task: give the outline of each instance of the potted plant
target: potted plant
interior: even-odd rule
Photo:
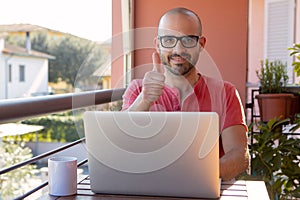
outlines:
[[[258,101],[260,115],[261,121],[266,122],[276,117],[281,118],[286,118],[291,116],[292,112],[292,107],[294,96],[292,93],[286,93],[284,86],[286,86],[288,79],[287,71],[286,70],[287,66],[278,60],[270,61],[267,58],[265,61],[261,61],[261,69],[256,71],[257,76],[260,82],[260,87],[259,94],[255,97]]]

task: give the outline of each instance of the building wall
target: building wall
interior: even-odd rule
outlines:
[[[264,22],[266,13],[265,12],[265,0],[250,0],[249,3],[249,41],[248,60],[248,64],[249,68],[248,73],[248,82],[254,85],[258,85],[258,79],[255,71],[260,68],[260,61],[264,59],[265,55],[264,54],[264,45],[266,40],[264,30],[265,26]],[[294,29],[295,33],[294,39],[295,43],[300,43],[300,0],[296,0],[295,17]],[[290,81],[293,81],[293,77],[289,77]],[[286,46],[287,48],[291,46]],[[297,82],[297,80],[293,82]],[[285,0],[288,1],[290,0]],[[288,55],[288,50],[287,53]]]
[[[247,52],[248,0],[230,0],[226,1],[212,0],[208,1],[190,0],[139,0],[134,1],[135,6],[134,11],[135,29],[139,31],[135,36],[135,46],[134,63],[135,69],[134,74],[134,78],[141,78],[147,70],[151,70],[151,55],[154,50],[153,40],[158,21],[162,14],[168,10],[175,7],[186,7],[196,12],[202,20],[203,26],[203,33],[207,38],[207,43],[206,50],[208,54],[201,60],[206,60],[210,66],[203,70],[207,73],[210,73],[211,68],[216,68],[213,72],[220,78],[235,84],[241,96],[243,102],[245,102],[246,86]],[[119,21],[117,22],[115,16],[120,14],[113,11],[113,24],[114,23],[122,23]],[[142,31],[148,29],[146,33]]]
[[[249,35],[248,58],[248,81],[248,95],[247,102],[251,102],[251,90],[258,88],[259,81],[256,74],[256,70],[260,68],[260,61],[264,59],[264,48],[265,40],[264,35],[265,37],[264,29],[265,23],[264,25],[265,17],[265,0],[249,0]],[[295,43],[300,43],[300,0],[296,0],[295,19]],[[254,114],[259,115],[258,107],[256,99],[254,102]],[[293,83],[299,83],[300,77],[296,77]],[[247,115],[250,120],[250,110]],[[293,76],[288,79],[293,80]],[[285,0],[288,1],[290,0]]]
[[[264,0],[249,0],[249,31],[248,42],[248,66],[247,81],[248,85],[247,92],[247,97],[246,102],[248,103],[252,102],[252,90],[258,88],[258,79],[256,74],[256,70],[260,68],[260,62],[264,57]],[[253,111],[255,115],[259,115],[257,100],[254,100],[254,111]],[[251,110],[247,110],[246,115],[248,122],[250,122],[251,116]],[[255,91],[253,98],[257,93]]]
[[[15,98],[45,94],[48,92],[48,59],[33,58],[27,57],[13,56],[8,59],[7,65],[12,64],[12,81],[7,83],[8,91],[8,98]],[[25,82],[20,82],[19,78],[19,65],[25,65]],[[2,61],[0,68],[3,72],[1,73],[0,82],[4,83],[4,70],[5,63],[4,65]],[[1,86],[0,98],[5,99],[5,83],[4,86]]]
[[[249,69],[248,72],[248,82],[253,84],[257,84],[258,80],[256,76],[256,72],[255,71],[260,68],[260,62],[264,57],[264,1],[260,0],[251,0],[249,3],[249,31],[248,62]]]
[[[55,31],[50,30],[52,29],[40,28],[44,30],[42,30],[36,31],[38,30],[33,30],[30,32],[31,38],[40,34],[45,34],[52,39],[58,39],[62,37],[67,37],[65,36],[71,35],[71,34]],[[26,38],[26,31],[21,31],[15,32],[11,31],[10,33],[9,31],[9,36],[12,37],[22,38]]]
[[[123,82],[124,64],[123,55],[122,36],[121,38],[122,28],[122,17],[121,4],[121,0],[113,0],[112,3],[112,35],[113,33],[112,39],[111,60],[111,67],[112,65],[111,72],[111,87],[114,88],[120,87],[124,87]]]

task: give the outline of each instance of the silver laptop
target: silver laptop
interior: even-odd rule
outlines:
[[[219,127],[218,114],[211,112],[115,112],[87,111],[84,115],[84,125],[88,155],[88,163],[91,185],[91,190],[96,193],[135,195],[167,196],[180,197],[215,198],[220,197],[219,162]]]

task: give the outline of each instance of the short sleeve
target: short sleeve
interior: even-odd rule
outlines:
[[[230,126],[237,125],[242,125],[244,126],[246,131],[248,131],[248,128],[245,122],[245,118],[244,109],[241,102],[239,94],[236,88],[232,86],[233,87],[226,87],[226,111],[225,122],[223,128],[223,130],[228,127]]]
[[[141,92],[142,88],[142,80],[140,79],[134,79],[127,88],[123,96],[123,102],[122,109],[123,111],[128,109],[130,106],[136,99]]]

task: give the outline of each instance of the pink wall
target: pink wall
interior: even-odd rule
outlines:
[[[124,69],[123,65],[122,40],[121,34],[122,32],[122,26],[121,5],[121,0],[113,0],[112,3],[112,14],[113,12],[112,21],[112,31],[113,35],[112,40],[112,46],[111,57],[112,61],[111,66],[111,86],[112,88],[121,87],[119,84],[123,76],[123,69]]]
[[[252,89],[258,89],[258,79],[256,74],[256,70],[260,68],[260,62],[264,57],[264,0],[251,0],[249,3],[249,29],[248,60],[248,67],[247,82],[249,83],[249,87],[247,93],[247,98],[246,102],[251,102],[251,95]],[[259,113],[257,101],[254,101],[254,113]],[[249,109],[246,113],[247,119],[251,119],[251,113]],[[257,93],[253,94],[256,95]]]
[[[258,83],[258,80],[255,71],[260,68],[260,61],[263,59],[264,55],[264,5],[264,1],[260,0],[252,0],[249,5],[249,41],[248,62],[249,69],[248,74],[248,82],[256,84]]]
[[[196,12],[202,20],[203,26],[203,33],[207,38],[206,50],[212,58],[219,69],[223,79],[231,82],[236,85],[244,104],[245,104],[246,90],[247,49],[248,5],[248,0],[226,0],[228,1],[213,0],[205,1],[193,0],[135,0],[135,27],[137,30],[135,34],[135,44],[134,65],[136,66],[134,74],[135,78],[141,78],[147,70],[151,69],[151,55],[154,49],[153,38],[155,37],[157,24],[160,17],[165,11],[175,7],[186,7]],[[113,0],[113,34],[118,33],[117,28],[121,23],[119,5],[121,0]],[[118,73],[119,68],[113,64],[113,76]],[[149,67],[144,67],[146,65]]]

